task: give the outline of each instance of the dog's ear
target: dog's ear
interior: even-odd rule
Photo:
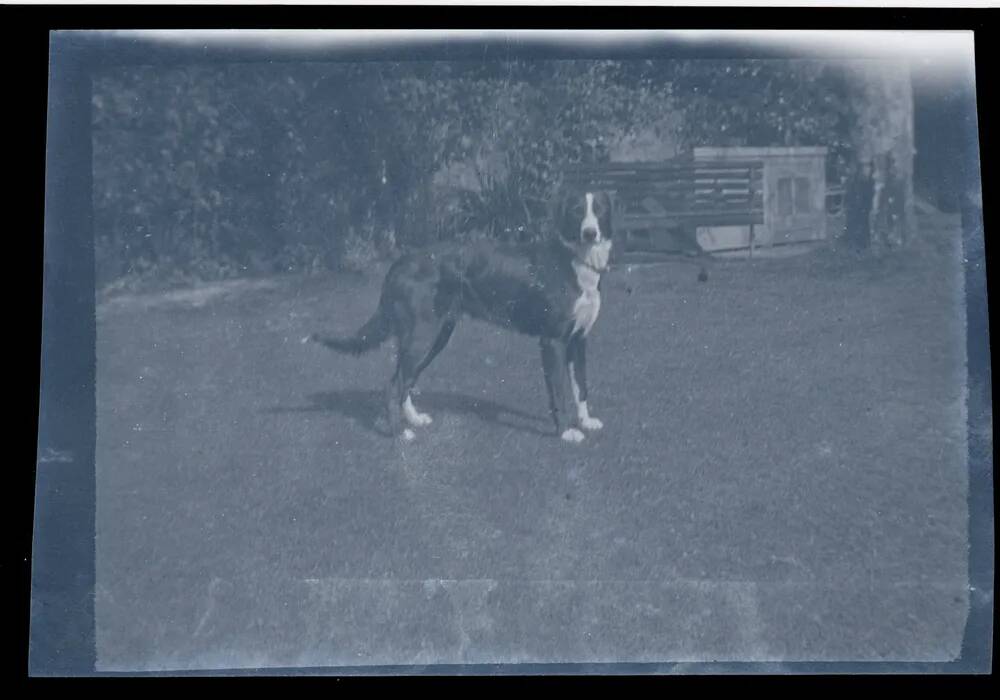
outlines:
[[[600,191],[595,194],[595,206],[599,209],[598,218],[603,238],[609,240],[613,238],[614,215],[613,210],[614,202],[611,194],[606,191]]]
[[[553,222],[559,236],[564,240],[572,242],[576,242],[579,236],[579,228],[580,224],[579,220],[574,220],[573,206],[575,199],[574,195],[570,191],[563,190],[556,194],[553,216]]]

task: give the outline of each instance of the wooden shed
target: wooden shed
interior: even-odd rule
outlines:
[[[760,161],[764,163],[763,179],[764,223],[754,227],[755,245],[764,246],[815,241],[826,239],[826,163],[827,149],[823,147],[702,147],[694,149],[693,155],[696,160],[727,161]],[[698,228],[697,237],[702,249],[709,251],[734,250],[748,247],[750,239],[749,226],[704,226]]]

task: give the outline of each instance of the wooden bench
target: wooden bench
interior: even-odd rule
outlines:
[[[625,234],[626,250],[633,246],[636,238],[653,230],[666,230],[679,235],[675,237],[684,251],[701,256],[707,255],[695,237],[699,226],[749,226],[749,253],[752,258],[754,247],[754,227],[764,223],[763,179],[764,165],[762,161],[705,160],[680,157],[672,161],[643,163],[608,163],[588,165],[575,164],[562,168],[566,184],[610,191],[614,196],[615,207],[614,216],[616,235]],[[703,265],[701,278],[706,274]]]

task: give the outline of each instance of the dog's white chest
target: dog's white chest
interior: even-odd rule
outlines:
[[[598,317],[601,301],[598,289],[599,273],[585,266],[574,263],[577,280],[582,290],[581,295],[576,299],[573,309],[574,332],[582,330],[583,334],[587,335]]]

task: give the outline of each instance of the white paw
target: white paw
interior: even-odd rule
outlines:
[[[578,443],[584,440],[584,434],[579,430],[575,428],[569,428],[563,432],[561,436],[562,440],[573,443]]]
[[[603,422],[595,417],[588,417],[580,419],[581,425],[584,429],[593,431],[603,429]]]
[[[431,424],[433,421],[432,417],[428,414],[424,413],[415,413],[406,416],[408,422],[415,427],[422,427]]]
[[[402,433],[402,439],[408,442],[414,440],[416,436],[415,432],[408,428],[406,428]]]
[[[431,416],[425,413],[418,412],[412,403],[412,399],[408,396],[405,400],[402,407],[404,416],[409,424],[415,427],[420,427],[428,425],[433,422]]]

